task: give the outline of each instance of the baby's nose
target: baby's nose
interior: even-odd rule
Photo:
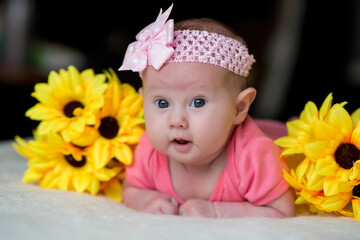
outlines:
[[[170,122],[169,127],[172,128],[183,128],[183,129],[187,128],[187,124],[184,122]]]
[[[174,111],[171,115],[169,122],[169,127],[172,128],[177,128],[186,129],[188,126],[188,121],[185,115],[185,114],[180,111]]]

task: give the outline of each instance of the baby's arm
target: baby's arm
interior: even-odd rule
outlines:
[[[123,185],[124,187],[123,192],[123,196],[124,204],[128,207],[132,208],[139,211],[156,214],[167,214],[176,215],[178,211],[178,202],[172,197],[168,195],[160,193],[156,191],[144,189],[140,189],[132,186],[127,182],[125,181]]]
[[[282,195],[277,199],[264,206],[256,206],[248,202],[211,202],[203,200],[198,200],[194,199],[186,202],[179,208],[179,215],[204,217],[223,218],[249,217],[251,216],[255,217],[258,216],[278,218],[285,217],[292,217],[296,215],[295,210],[293,194],[291,190],[289,189]]]

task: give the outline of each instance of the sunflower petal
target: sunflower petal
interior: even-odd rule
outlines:
[[[338,183],[339,191],[340,192],[347,192],[352,191],[353,187],[359,184],[360,182],[359,180],[354,180],[356,181],[352,181],[340,182]]]
[[[333,211],[333,212],[342,210],[351,200],[352,198],[352,193],[350,192],[346,193],[342,193],[334,196],[328,197],[325,198],[324,202],[321,203],[320,206],[323,210],[328,211]]]
[[[351,181],[357,179],[355,180],[360,180],[360,160],[357,160],[354,164],[352,168],[350,169],[348,179]]]
[[[306,186],[307,188],[308,189],[312,191],[321,191],[323,188],[323,177],[319,175],[313,173],[308,177],[308,181]]]
[[[84,131],[86,123],[86,119],[82,117],[78,118],[75,121],[71,122],[70,127],[71,128],[75,131],[80,132],[78,133],[82,133]]]
[[[275,144],[276,144],[281,147],[288,148],[299,147],[300,144],[299,144],[297,139],[293,137],[287,136],[283,137],[282,137],[275,140]]]
[[[91,193],[89,194],[95,195],[99,192],[100,186],[100,182],[98,180],[94,179],[92,179],[90,184],[89,185],[87,190]]]
[[[352,133],[350,142],[355,145],[358,147],[356,148],[360,148],[360,125],[357,125],[359,126],[355,128]]]
[[[305,150],[305,154],[312,162],[316,162],[319,159],[325,158],[327,155],[325,151],[324,151],[328,146],[327,142],[323,141],[319,141],[311,143],[305,145],[304,150]]]
[[[53,90],[50,85],[49,85],[45,83],[39,83],[35,85],[35,90],[31,95],[37,99],[41,103],[49,107],[56,108],[60,108],[61,105],[59,101],[54,97]]]
[[[352,206],[354,215],[354,219],[360,221],[360,198],[356,197],[355,196],[352,200]]]
[[[15,136],[15,141],[12,145],[18,153],[24,156],[25,157],[30,159],[34,157],[34,155],[30,148],[28,144],[25,140],[18,136]]]
[[[295,204],[297,205],[308,204],[308,202],[301,196],[300,196],[295,200]]]
[[[123,96],[132,95],[136,93],[135,89],[129,84],[123,83],[125,84],[121,84],[121,91]]]
[[[56,174],[52,171],[48,171],[41,180],[39,185],[45,188],[54,188],[59,180],[58,175]]]
[[[109,80],[110,80],[109,85],[107,89],[105,94],[105,98],[104,109],[102,109],[102,112],[104,112],[109,115],[114,116],[118,110],[119,109],[119,105],[121,102],[121,95],[120,84],[118,80],[116,79],[111,78],[111,77],[106,71],[106,74]]]
[[[76,145],[79,146],[86,147],[84,146],[89,146],[97,140],[100,136],[98,132],[95,128],[87,126],[84,128],[84,132],[81,135],[76,137],[72,137],[71,142]]]
[[[290,122],[287,122],[286,124],[288,132],[288,135],[296,138],[298,136],[299,132],[303,132],[304,130],[311,129],[308,124],[301,120],[297,119]]]
[[[319,206],[321,204],[324,202],[324,198],[321,197],[321,192],[317,191],[311,191],[307,189],[303,189],[300,193],[301,196],[308,202]]]
[[[65,191],[69,190],[69,186],[71,178],[71,175],[66,171],[67,172],[63,173],[59,179],[58,185],[57,183],[59,189]]]
[[[339,188],[339,182],[337,178],[335,177],[328,177],[324,178],[323,182],[324,190],[323,188],[324,194],[325,196],[329,196],[336,195],[340,193]]]
[[[312,125],[313,123],[314,118],[317,118],[318,116],[318,110],[316,106],[313,102],[309,101],[310,102],[307,102],[305,106],[303,111],[302,111],[300,115],[300,119],[304,121],[308,124]]]
[[[331,125],[326,123],[322,121],[317,120],[314,124],[314,132],[316,139],[321,140],[326,140],[337,139],[340,132],[341,131]]]
[[[342,107],[338,104],[335,104],[332,108],[328,120],[329,124],[337,129],[343,134],[346,136],[350,137],[351,132],[353,128],[353,123],[351,117],[347,111]]]
[[[110,143],[107,141],[103,140],[100,138],[93,144],[91,152],[95,167],[97,169],[105,167],[108,162],[110,159],[110,155],[109,151]]]
[[[74,176],[73,180],[73,184],[76,191],[80,193],[84,192],[86,189],[90,184],[92,180],[91,176],[87,174],[83,174],[83,175]]]
[[[28,161],[28,165],[29,167],[37,170],[38,171],[45,171],[45,170],[53,165],[51,161],[43,161],[45,160],[40,158],[34,157],[36,158],[33,158]]]
[[[333,98],[332,93],[330,93],[326,98],[323,103],[321,107],[320,106],[319,115],[319,119],[321,120],[325,120],[331,107]]]
[[[287,182],[295,189],[299,191],[303,189],[304,187],[304,185],[302,184],[296,179],[287,172],[284,169],[283,171],[284,177]]]
[[[36,104],[28,110],[26,111],[25,116],[28,117],[33,120],[45,120],[62,117],[63,116],[62,113],[53,108],[50,108],[41,103],[38,103]]]
[[[61,119],[45,120],[41,121],[39,125],[38,126],[38,131],[40,135],[44,135],[49,133],[56,132],[60,131],[67,127],[67,122],[60,118]]]
[[[103,191],[104,191],[104,194],[115,201],[120,202],[122,201],[122,186],[118,180],[117,179],[113,179],[108,183],[106,185]]]
[[[338,168],[338,166],[337,164],[331,157],[327,156],[327,157],[319,159],[316,162],[316,173],[322,176],[335,176]]]
[[[135,116],[139,110],[142,104],[142,100],[139,94],[132,94],[134,95],[129,95],[122,100],[120,107],[123,109],[127,109],[129,112],[134,111],[129,115]]]
[[[89,68],[90,69],[86,69],[84,70],[80,73],[81,79],[82,79],[86,81],[91,81],[94,77],[95,75],[94,70]]]
[[[305,175],[312,163],[308,159],[304,159],[298,166],[295,171],[297,179],[299,179],[301,181]]]
[[[286,149],[283,149],[281,155],[281,157],[287,157],[291,155],[301,154],[305,153],[304,152],[303,148],[290,148]]]
[[[131,164],[133,155],[132,152],[131,148],[126,144],[119,144],[119,146],[114,149],[114,154],[117,160],[121,162],[126,165],[127,165]]]
[[[26,170],[23,177],[22,181],[25,182],[30,182],[38,180],[43,177],[43,172],[41,172],[31,168],[30,168]]]
[[[48,77],[48,81],[49,85],[51,88],[52,89],[59,91],[59,92],[63,92],[63,85],[62,83],[63,81],[59,74],[54,71],[51,71]]]
[[[338,214],[348,217],[353,217],[354,215],[352,212],[344,208],[344,209],[337,211]]]
[[[102,168],[97,170],[96,170],[94,174],[96,178],[100,181],[104,182],[108,181],[112,178],[116,176],[117,172],[117,171],[113,169]]]

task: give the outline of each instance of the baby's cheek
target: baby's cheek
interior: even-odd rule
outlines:
[[[226,142],[230,133],[231,128],[230,130],[229,126],[223,126],[219,125],[221,126],[212,126],[206,129],[205,128],[203,132],[201,135],[201,142],[202,140],[204,146],[206,146],[210,149],[217,149],[223,146]]]
[[[156,129],[148,128],[147,129],[147,135],[149,139],[149,140],[154,148],[163,153],[165,153],[168,146],[168,142],[164,140],[166,140],[167,139],[161,131],[156,131]]]

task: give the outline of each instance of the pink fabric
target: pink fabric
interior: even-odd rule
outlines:
[[[158,71],[162,66],[172,55],[174,51],[172,44],[174,36],[174,23],[173,18],[166,22],[171,11],[173,4],[162,14],[162,10],[161,10],[155,22],[150,24],[138,33],[136,37],[136,41],[130,44],[127,49],[123,63],[119,70],[131,70],[135,72],[140,72],[146,69],[150,64]]]
[[[119,70],[131,70],[135,72],[141,72],[149,66],[153,66],[157,71],[166,63],[196,62],[207,63],[222,67],[242,76],[247,77],[252,66],[255,61],[253,55],[250,55],[246,46],[237,40],[215,33],[210,33],[206,31],[190,30],[178,30],[174,32],[174,23],[173,18],[167,21],[173,6],[172,4],[163,14],[161,9],[157,20],[146,27],[137,34],[136,41],[130,44],[127,49],[123,63]]]
[[[275,146],[271,139],[265,136],[249,116],[243,124],[237,127],[233,135],[227,145],[227,163],[219,179],[209,200],[211,201],[236,202],[248,201],[256,205],[264,205],[278,198],[288,189],[288,183],[284,180],[282,170],[286,165],[280,161],[280,149]],[[126,179],[132,185],[138,188],[156,190],[160,192],[174,197],[180,203],[184,203],[176,194],[171,181],[167,156],[154,149],[148,139],[146,133],[141,138],[140,142],[134,153],[134,163],[126,168]]]
[[[283,122],[274,120],[266,119],[254,119],[255,122],[264,133],[269,137],[274,140],[275,140],[288,134],[286,124]]]
[[[246,77],[248,76],[253,64],[255,61],[253,55],[250,55],[246,46],[233,38],[227,37],[220,34],[207,32],[208,31],[190,30],[176,30],[174,36],[174,53],[168,61],[167,63],[198,62],[212,64],[224,68],[241,76]]]

